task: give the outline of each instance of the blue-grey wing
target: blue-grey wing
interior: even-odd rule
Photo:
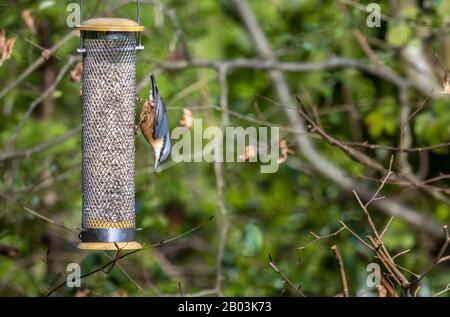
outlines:
[[[155,120],[153,136],[156,139],[160,139],[164,137],[165,135],[169,133],[169,129],[168,118],[164,103],[161,97],[160,101],[157,102],[157,106],[155,108]]]
[[[154,105],[155,117],[153,133],[153,137],[156,139],[162,139],[165,135],[169,133],[169,127],[167,114],[164,102],[162,98],[159,93],[154,75],[152,73],[151,77],[152,87],[152,94]]]

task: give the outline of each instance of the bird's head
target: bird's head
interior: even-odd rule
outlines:
[[[169,135],[167,134],[163,139],[155,148],[155,165],[154,169],[156,170],[161,164],[161,163],[167,159],[170,154],[171,150],[171,143]]]

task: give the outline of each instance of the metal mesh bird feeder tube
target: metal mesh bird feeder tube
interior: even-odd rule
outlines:
[[[82,99],[83,106],[82,118],[82,225],[80,237],[82,241],[77,247],[81,249],[96,250],[137,249],[142,247],[135,239],[135,185],[134,180],[135,158],[135,134],[134,130],[136,91],[136,51],[143,48],[140,44],[140,34],[145,28],[132,20],[117,18],[95,18],[83,22],[78,28],[81,33],[80,47],[79,51],[83,56]]]

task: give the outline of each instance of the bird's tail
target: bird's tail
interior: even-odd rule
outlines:
[[[151,93],[149,97],[149,98],[151,101],[156,100],[158,91],[156,83],[156,80],[154,74],[152,74],[150,75],[152,88],[151,89]]]

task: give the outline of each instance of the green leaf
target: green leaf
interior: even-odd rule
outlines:
[[[387,34],[387,42],[392,45],[397,46],[402,46],[406,44],[410,39],[413,33],[411,28],[404,24],[398,24],[400,25],[395,25],[389,26],[389,28]]]
[[[250,222],[245,226],[242,244],[242,254],[245,256],[252,256],[261,250],[263,243],[263,234],[259,227],[255,223]]]
[[[416,119],[415,121],[414,128],[414,132],[417,138],[422,141],[426,139],[425,134],[430,125],[434,123],[434,119],[432,114],[428,112],[424,112],[426,113],[419,114]]]
[[[448,22],[450,18],[450,0],[445,0],[441,1],[436,10],[437,15],[441,17],[442,18],[444,23]]]
[[[40,11],[42,11],[48,8],[53,6],[55,3],[56,2],[52,0],[48,0],[46,1],[42,1],[39,6],[38,9]]]
[[[384,117],[382,113],[376,111],[369,114],[366,119],[366,123],[368,124],[369,130],[370,135],[375,138],[380,136],[382,134],[384,127],[383,123],[384,121]]]
[[[56,90],[52,93],[52,97],[55,99],[57,99],[63,96],[63,92],[60,90]]]
[[[442,220],[446,220],[449,218],[450,214],[450,208],[448,205],[444,204],[439,204],[437,207],[436,211],[436,215],[437,219]]]

